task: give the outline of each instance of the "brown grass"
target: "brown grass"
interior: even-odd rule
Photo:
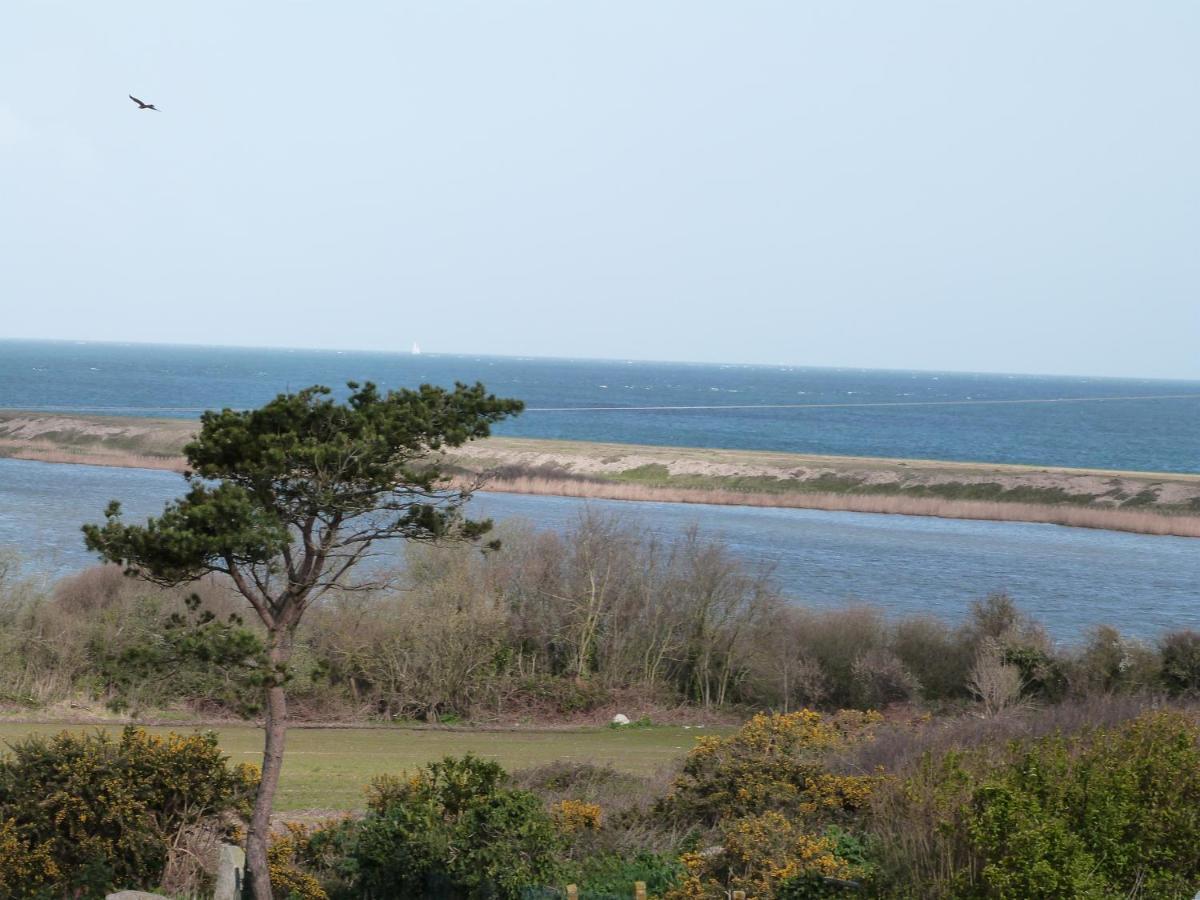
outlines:
[[[51,463],[78,464],[128,468],[160,469],[181,472],[187,467],[182,457],[175,455],[142,454],[103,447],[74,450],[66,450],[53,444],[37,442],[26,443],[0,440],[0,457],[6,457]]]
[[[630,501],[688,503],[792,508],[940,517],[944,518],[1031,522],[1159,535],[1200,537],[1200,517],[1173,515],[1147,511],[1046,505],[1027,503],[951,500],[939,498],[822,493],[758,494],[731,491],[645,486],[566,478],[516,477],[490,479],[486,488],[491,491]]]

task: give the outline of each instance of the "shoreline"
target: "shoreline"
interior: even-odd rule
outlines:
[[[486,491],[640,502],[715,504],[925,516],[956,519],[1028,522],[1156,535],[1200,537],[1200,475],[908,459],[821,456],[771,451],[747,451],[494,437],[453,450],[446,457],[448,471],[466,480],[486,473]],[[0,410],[0,456],[43,462],[184,471],[182,448],[197,425],[194,420],[91,416]]]

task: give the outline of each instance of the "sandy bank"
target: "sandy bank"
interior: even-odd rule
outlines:
[[[488,489],[509,492],[640,501],[728,504],[1036,522],[1144,533],[1200,537],[1200,475],[1150,473],[935,461],[821,456],[771,452],[660,447],[493,437],[455,451],[448,461],[463,474],[488,472]],[[187,420],[88,416],[0,411],[0,455],[40,461],[183,470],[181,451],[197,423]]]

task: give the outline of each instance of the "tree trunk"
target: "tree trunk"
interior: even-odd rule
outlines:
[[[292,647],[291,633],[280,630],[269,634],[268,655],[273,671],[270,686],[266,689],[265,742],[261,778],[248,831],[246,849],[246,864],[253,897],[257,900],[273,900],[268,860],[268,849],[270,837],[270,817],[282,767],[287,719],[287,704],[282,682],[283,673],[290,659]]]

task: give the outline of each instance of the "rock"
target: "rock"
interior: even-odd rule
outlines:
[[[108,894],[104,900],[169,900],[171,899],[160,894],[133,890],[123,890],[118,892]]]
[[[627,725],[631,723],[629,717],[621,713],[617,713],[611,720],[612,724],[617,725]]]
[[[243,893],[245,861],[245,852],[239,847],[228,844],[221,844],[220,849],[217,874],[213,896],[213,900],[240,900]]]

